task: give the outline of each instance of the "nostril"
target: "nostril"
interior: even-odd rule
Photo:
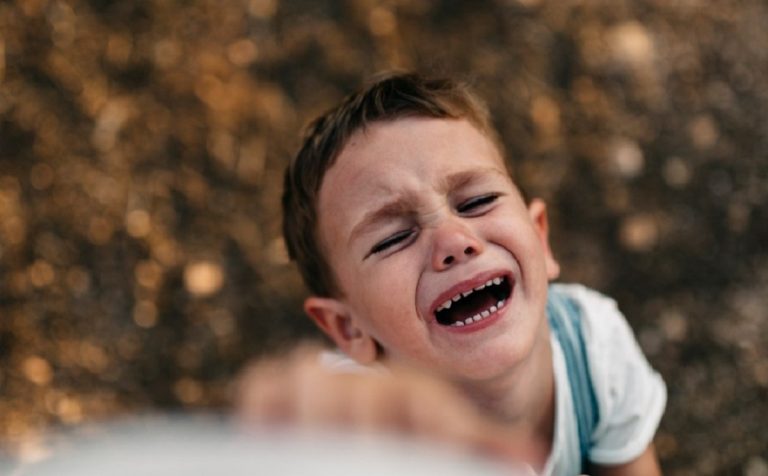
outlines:
[[[454,257],[449,255],[443,259],[443,263],[446,265],[452,264],[455,259]]]
[[[470,247],[465,248],[464,253],[466,255],[471,255],[475,253],[475,249],[473,247],[469,246]]]

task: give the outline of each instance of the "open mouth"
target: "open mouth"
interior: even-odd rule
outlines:
[[[458,293],[450,299],[439,305],[435,312],[436,319],[438,323],[445,326],[460,327],[478,322],[490,316],[503,306],[510,295],[512,287],[507,276],[490,279],[485,283],[463,292]]]

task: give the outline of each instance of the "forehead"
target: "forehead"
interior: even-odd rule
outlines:
[[[495,175],[506,176],[506,169],[499,151],[492,140],[465,120],[412,117],[385,122],[377,122],[352,135],[334,164],[327,171],[320,190],[318,207],[321,229],[331,230],[333,234],[347,230],[368,210],[376,207],[396,196],[412,198],[445,185],[448,177],[475,171],[496,171]]]
[[[506,172],[502,157],[494,142],[466,120],[416,117],[374,123],[352,135],[334,163],[326,173],[323,183],[343,181],[358,184],[364,182],[365,187],[386,185],[397,189],[403,180],[418,178],[426,181],[451,170],[469,167],[498,168]],[[322,186],[320,194],[330,197],[339,192],[349,191]]]

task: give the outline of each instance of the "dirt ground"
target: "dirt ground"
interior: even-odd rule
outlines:
[[[11,449],[49,427],[72,426],[147,409],[218,408],[226,405],[233,376],[245,361],[317,334],[301,314],[302,284],[284,252],[279,229],[280,177],[304,124],[378,71],[395,68],[458,76],[470,81],[489,103],[517,177],[529,193],[550,201],[555,248],[567,281],[579,281],[617,298],[647,355],[668,383],[669,403],[656,442],[667,475],[768,474],[768,103],[768,5],[760,0],[566,0],[489,0],[199,1],[19,0],[0,2],[0,438]]]

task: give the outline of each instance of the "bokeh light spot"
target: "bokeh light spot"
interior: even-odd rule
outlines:
[[[138,284],[143,287],[149,289],[156,289],[161,283],[163,271],[161,266],[156,262],[152,260],[145,260],[139,262],[136,266],[134,272],[135,278]]]
[[[82,295],[89,291],[91,284],[91,277],[87,270],[81,267],[73,267],[68,269],[64,278],[64,281],[68,288],[76,295]]]
[[[79,351],[79,364],[83,367],[94,373],[102,373],[108,366],[111,360],[105,349],[101,345],[86,341],[80,342]]]
[[[34,286],[40,288],[50,285],[54,280],[56,275],[54,269],[47,261],[41,260],[36,260],[28,271],[30,283]]]
[[[88,234],[88,240],[95,245],[102,245],[107,244],[112,237],[114,230],[112,223],[108,219],[101,217],[94,217],[89,221]]]
[[[37,356],[30,356],[25,359],[22,364],[22,372],[26,379],[36,384],[41,386],[49,384],[53,378],[53,370],[48,361],[41,357]]]
[[[126,215],[125,224],[127,233],[134,238],[142,238],[147,236],[151,230],[151,218],[147,210],[137,209],[136,210],[132,210]]]
[[[659,232],[657,223],[653,216],[646,214],[637,214],[625,218],[621,225],[620,234],[620,240],[623,246],[631,251],[642,252],[648,251],[657,244]]]
[[[133,320],[139,327],[146,328],[152,328],[158,323],[158,312],[157,308],[153,302],[145,300],[141,300],[134,306],[133,315]]]
[[[203,390],[201,385],[197,380],[185,377],[176,381],[173,386],[174,393],[180,401],[186,404],[194,404],[200,401],[203,396]]]
[[[221,266],[217,263],[210,261],[192,262],[186,266],[184,270],[184,283],[186,288],[191,294],[203,297],[211,295],[220,290],[224,281],[224,274]]]
[[[249,13],[253,16],[263,19],[267,19],[273,17],[277,10],[278,4],[277,0],[250,0],[248,8]]]
[[[691,178],[691,171],[689,167],[683,159],[676,157],[670,157],[665,163],[662,171],[665,182],[672,187],[677,188],[683,188],[688,184]]]
[[[230,44],[227,48],[227,58],[234,64],[241,67],[246,66],[256,60],[258,56],[258,49],[255,43],[248,39],[241,39]]]
[[[708,115],[702,115],[693,119],[689,125],[688,130],[691,140],[696,148],[700,150],[708,149],[715,145],[719,137],[719,131],[717,125],[712,117]]]
[[[619,175],[628,179],[636,177],[642,173],[644,167],[645,161],[643,153],[638,144],[633,141],[624,139],[616,141],[613,146],[611,152],[611,159]]]
[[[608,35],[608,40],[614,57],[617,61],[627,63],[632,66],[637,67],[648,65],[654,57],[654,47],[652,38],[649,32],[641,23],[634,21],[630,21],[621,24],[611,29]]]
[[[392,34],[395,30],[397,26],[397,21],[395,16],[390,9],[382,7],[376,7],[369,13],[369,27],[373,35],[378,36],[386,36]]]

